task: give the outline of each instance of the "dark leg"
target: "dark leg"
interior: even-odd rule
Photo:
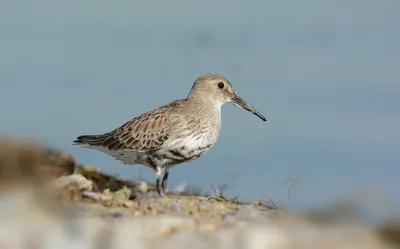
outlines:
[[[160,196],[165,197],[165,194],[163,190],[160,186],[160,181],[161,171],[161,167],[157,166],[155,170],[156,170],[156,189]]]
[[[168,166],[165,170],[164,175],[162,180],[162,184],[161,186],[163,191],[165,192],[167,186],[167,182],[169,174],[169,170]]]

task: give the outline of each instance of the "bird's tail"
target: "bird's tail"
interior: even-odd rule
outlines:
[[[76,145],[82,147],[91,147],[100,146],[103,144],[104,140],[110,136],[110,133],[105,133],[107,134],[95,135],[82,135],[77,137],[76,140],[73,141],[73,145]]]

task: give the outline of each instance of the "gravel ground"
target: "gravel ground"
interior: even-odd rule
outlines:
[[[219,195],[205,196],[190,192],[168,193],[168,198],[160,198],[156,193],[153,184],[144,182],[133,182],[119,179],[99,172],[94,168],[81,166],[68,154],[45,148],[37,144],[7,139],[0,140],[0,206],[0,248],[136,248],[161,248],[165,249],[196,248],[218,249],[299,248],[399,248],[400,229],[398,224],[386,225],[379,228],[371,228],[355,220],[321,212],[313,214],[298,214],[285,211],[270,202],[266,203],[260,200],[245,202]]]

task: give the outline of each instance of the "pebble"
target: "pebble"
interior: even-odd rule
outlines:
[[[61,189],[65,189],[71,186],[73,187],[77,187],[78,189],[83,191],[84,190],[91,191],[93,188],[93,182],[90,180],[79,174],[71,174],[73,175],[63,176],[58,178],[52,182],[52,185],[57,189],[55,190]]]

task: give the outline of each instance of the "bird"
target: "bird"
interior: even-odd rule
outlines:
[[[112,131],[103,134],[78,136],[72,143],[76,146],[97,150],[115,158],[126,165],[142,165],[154,169],[156,176],[156,182],[155,187],[158,194],[162,197],[166,197],[167,183],[171,167],[200,158],[215,145],[219,136],[221,125],[221,114],[222,104],[231,103],[244,109],[257,116],[262,120],[266,121],[265,117],[234,92],[232,85],[228,79],[219,74],[203,74],[195,80],[186,98],[173,101],[156,109],[142,114],[131,119]],[[165,170],[161,180],[162,169]]]

